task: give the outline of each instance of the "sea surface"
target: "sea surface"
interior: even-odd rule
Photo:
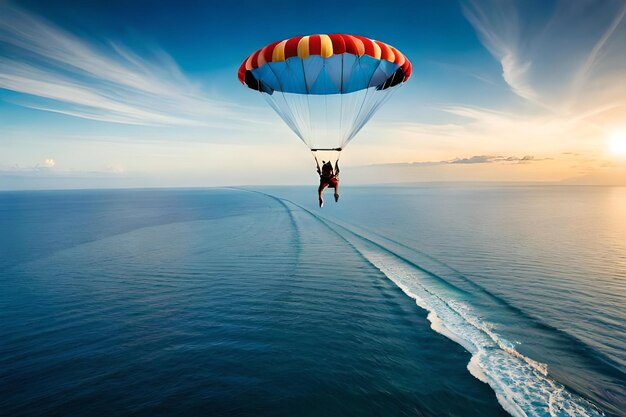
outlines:
[[[323,209],[317,207],[316,187],[261,187],[242,189],[172,189],[0,192],[0,416],[165,416],[174,415],[249,416],[626,416],[626,188],[500,185],[343,187],[339,203],[329,200]]]

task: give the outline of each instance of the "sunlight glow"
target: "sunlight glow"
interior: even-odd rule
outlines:
[[[619,155],[626,155],[626,132],[616,132],[610,136],[609,141],[609,149],[612,154]]]

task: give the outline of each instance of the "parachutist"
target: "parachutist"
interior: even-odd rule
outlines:
[[[325,188],[330,187],[334,188],[334,194],[335,202],[337,202],[339,198],[339,192],[338,194],[339,185],[339,181],[338,177],[340,171],[338,165],[338,160],[335,164],[334,170],[331,162],[329,160],[328,162],[322,161],[323,165],[322,165],[321,169],[318,163],[317,167],[317,171],[320,177],[320,184],[318,190],[319,207],[323,207],[323,192]]]
[[[323,190],[328,187],[334,188],[334,198],[338,203],[339,173],[338,163],[333,167],[331,161],[322,161],[322,169],[316,155],[339,155],[393,91],[409,79],[412,73],[412,65],[408,58],[396,48],[383,42],[356,35],[334,33],[297,36],[273,42],[253,52],[240,65],[238,75],[240,82],[255,91],[259,91],[277,113],[312,153],[315,159],[320,180],[318,191],[319,205],[323,207]]]

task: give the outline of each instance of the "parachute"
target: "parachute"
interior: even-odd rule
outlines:
[[[239,80],[248,87],[261,93],[275,111],[314,154],[318,152],[335,152],[338,160],[339,154],[399,86],[409,79],[412,69],[410,61],[397,49],[382,42],[355,35],[337,34],[317,34],[308,36],[299,36],[272,43],[254,52],[241,65],[238,72]]]

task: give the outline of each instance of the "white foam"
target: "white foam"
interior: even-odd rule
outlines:
[[[425,277],[424,273],[397,257],[383,251],[359,239],[353,243],[358,250],[421,307],[429,312],[428,317],[432,329],[461,345],[472,354],[468,369],[473,376],[491,386],[503,408],[512,415],[518,417],[566,416],[588,417],[605,415],[586,400],[570,392],[561,384],[549,377],[547,365],[527,357],[516,350],[514,344],[497,334],[490,323],[484,321],[467,303],[455,298],[454,294],[442,287],[438,287]]]

